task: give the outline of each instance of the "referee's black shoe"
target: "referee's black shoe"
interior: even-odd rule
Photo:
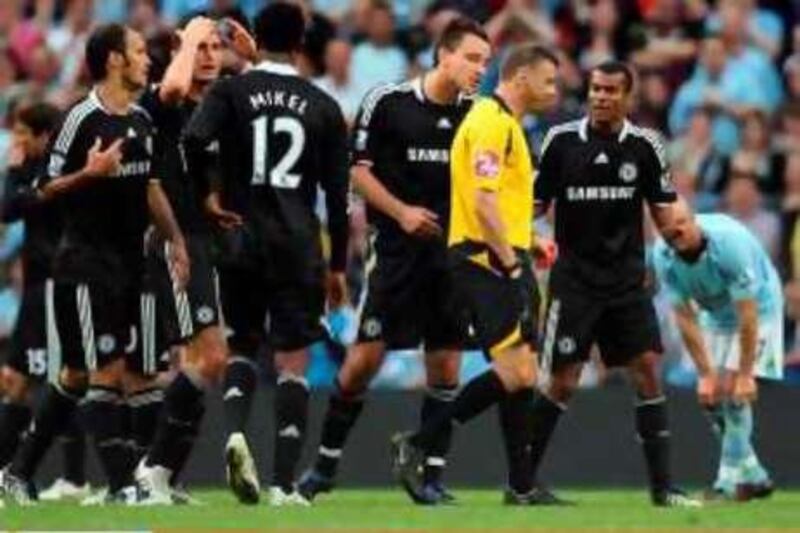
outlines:
[[[408,432],[395,434],[391,440],[392,471],[395,478],[414,502],[421,505],[430,505],[437,504],[427,497],[422,478],[425,455],[423,450],[413,445],[410,439],[413,433]]]
[[[564,499],[558,496],[544,486],[536,484],[529,492],[522,494],[515,492],[512,488],[507,488],[504,493],[503,504],[511,506],[573,506],[577,504],[573,501]]]
[[[313,468],[311,468],[302,475],[298,483],[297,488],[298,492],[309,501],[313,501],[318,494],[331,492],[336,485],[333,479],[323,475]]]

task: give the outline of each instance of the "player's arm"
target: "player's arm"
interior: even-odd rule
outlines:
[[[559,174],[562,167],[559,163],[559,158],[560,152],[558,134],[552,127],[546,134],[542,143],[534,187],[534,213],[536,218],[546,215],[550,208],[554,199],[557,195],[557,185],[559,182]]]
[[[702,332],[697,320],[695,311],[690,302],[674,303],[674,316],[683,341],[696,368],[699,377],[697,391],[700,402],[705,405],[715,404],[716,372],[712,364],[711,359],[706,347]]]
[[[181,44],[166,70],[159,88],[159,97],[162,102],[173,103],[183,100],[190,90],[197,51],[201,43],[216,30],[216,25],[212,20],[206,17],[198,16],[191,20],[180,34]]]
[[[30,176],[24,169],[25,155],[21,146],[12,144],[9,154],[6,189],[2,199],[2,222],[7,223],[19,220],[25,216],[31,208],[42,202],[41,194],[35,185],[39,178]]]
[[[326,132],[323,154],[325,171],[320,183],[325,194],[327,213],[327,226],[331,244],[327,285],[328,304],[330,308],[338,308],[347,302],[347,287],[345,273],[347,261],[349,230],[348,203],[348,160],[347,127],[338,105],[331,105],[331,116],[327,123],[332,128]]]
[[[754,369],[757,355],[758,339],[758,306],[755,299],[744,299],[736,301],[736,308],[739,324],[740,359],[739,369],[734,387],[734,398],[738,401],[754,401],[757,391],[754,376]]]
[[[737,239],[735,233],[725,235],[719,242],[721,250],[719,266],[726,278],[729,295],[735,305],[739,327],[740,356],[739,369],[735,376],[733,398],[739,402],[749,402],[755,400],[757,393],[757,388],[754,376],[754,369],[758,352],[759,323],[757,298],[760,281],[757,277],[756,260],[752,251],[745,246],[743,239]]]
[[[370,167],[362,161],[351,167],[350,175],[354,187],[371,207],[393,218],[406,233],[427,237],[440,236],[443,232],[436,214],[423,207],[410,205],[405,203],[391,193],[372,172]]]
[[[163,238],[171,243],[171,254],[170,261],[181,286],[185,286],[188,281],[190,265],[183,234],[175,218],[170,204],[159,181],[154,179],[148,182],[147,199],[150,217],[157,230]]]
[[[67,192],[81,188],[92,183],[98,179],[108,179],[117,173],[122,157],[121,146],[125,139],[118,139],[114,141],[106,148],[102,150],[102,142],[98,137],[88,153],[84,167],[78,171],[65,175],[60,175],[56,172],[50,171],[51,180],[40,188],[41,198],[46,201],[53,199]],[[50,158],[63,157],[58,154],[52,154]]]
[[[664,140],[657,132],[650,130],[644,130],[647,152],[644,157],[642,172],[643,176],[643,195],[647,201],[652,219],[659,232],[663,230],[671,215],[672,206],[677,199],[677,195],[672,184],[671,170],[666,155]]]
[[[390,192],[372,171],[373,162],[378,155],[381,144],[396,142],[387,131],[389,119],[385,116],[387,112],[385,99],[379,95],[386,87],[377,87],[365,97],[355,122],[356,126],[354,131],[352,157],[353,163],[350,170],[351,183],[355,189],[371,207],[392,218],[407,233],[425,237],[437,236],[443,233],[436,214],[431,211],[419,206],[408,205]]]

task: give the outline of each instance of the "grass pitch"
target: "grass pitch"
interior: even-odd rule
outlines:
[[[672,531],[683,529],[729,531],[742,530],[753,531],[800,530],[800,491],[778,491],[771,499],[743,504],[717,504],[698,509],[656,509],[651,506],[644,490],[564,490],[562,495],[578,501],[578,506],[567,508],[510,508],[502,506],[500,491],[479,490],[458,490],[459,506],[427,508],[413,506],[399,490],[341,490],[321,499],[311,508],[270,508],[263,502],[257,506],[240,506],[226,490],[197,490],[192,494],[203,502],[202,506],[137,508],[115,506],[84,508],[69,504],[42,504],[29,508],[7,507],[0,510],[0,530],[72,531],[76,530],[159,531],[220,531],[229,529],[307,532],[331,529],[357,532],[400,531],[420,532],[565,530],[573,529],[615,531],[637,529]]]

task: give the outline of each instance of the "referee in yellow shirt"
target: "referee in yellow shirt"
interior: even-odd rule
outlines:
[[[525,114],[542,112],[552,107],[556,102],[558,60],[552,52],[539,46],[528,44],[511,49],[501,68],[501,80],[496,93],[475,103],[458,130],[451,151],[451,207],[448,240],[454,281],[461,300],[484,351],[491,361],[492,367],[465,386],[450,408],[440,416],[425,423],[417,433],[396,435],[393,441],[394,472],[411,497],[420,489],[419,469],[427,448],[444,425],[463,424],[495,403],[499,404],[509,466],[509,486],[504,500],[509,504],[539,504],[540,494],[532,484],[530,457],[527,446],[530,441],[530,416],[536,372],[535,352],[538,293],[531,260],[533,209],[533,167],[530,153],[520,121]]]

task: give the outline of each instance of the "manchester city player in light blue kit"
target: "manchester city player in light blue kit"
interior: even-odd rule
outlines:
[[[658,280],[666,287],[684,343],[697,367],[699,376],[698,391],[701,403],[708,408],[721,441],[721,457],[717,476],[711,495],[718,498],[742,500],[769,496],[773,490],[772,482],[757,457],[751,441],[753,426],[752,404],[757,394],[756,378],[781,380],[783,372],[783,300],[780,280],[764,248],[745,226],[724,214],[695,215],[684,201],[675,205],[671,222],[662,229],[663,240],[659,240],[654,249],[654,264]]]

